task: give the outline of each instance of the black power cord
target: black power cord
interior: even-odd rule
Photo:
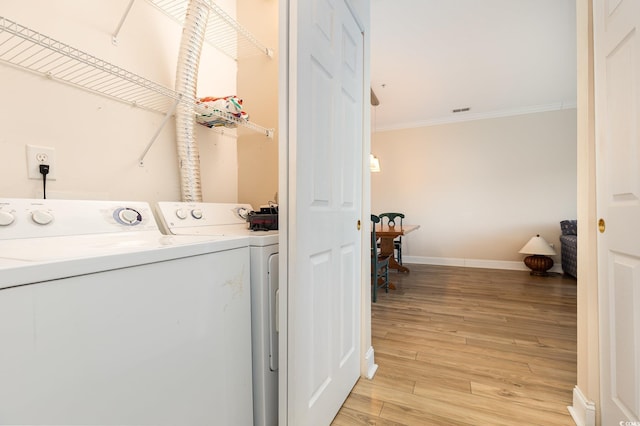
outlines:
[[[43,198],[46,199],[46,177],[49,173],[49,165],[45,164],[40,164],[39,167],[39,172],[42,174],[43,178]]]

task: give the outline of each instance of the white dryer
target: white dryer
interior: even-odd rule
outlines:
[[[254,400],[254,426],[274,426],[278,424],[278,329],[277,325],[278,287],[279,236],[277,230],[267,231],[251,231],[245,219],[247,211],[251,211],[252,207],[247,204],[218,203],[159,202],[156,211],[164,232],[171,235],[247,236],[250,238],[249,242],[251,254],[251,277],[253,372]]]
[[[250,320],[250,254],[247,237],[179,237],[162,235],[148,203],[132,202],[0,199],[0,420],[3,424],[198,425],[252,425],[251,325]]]

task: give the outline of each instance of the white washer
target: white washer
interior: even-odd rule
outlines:
[[[200,425],[252,425],[251,325],[250,320],[250,252],[247,237],[180,237],[163,235],[159,230],[148,203],[131,202],[0,199],[0,420],[1,424]]]
[[[157,209],[158,219],[167,235],[250,236],[251,262],[252,336],[253,360],[254,412],[254,426],[274,426],[278,424],[278,335],[277,320],[278,298],[278,264],[279,252],[278,231],[251,231],[243,216],[253,208],[247,204],[213,203],[160,202]]]

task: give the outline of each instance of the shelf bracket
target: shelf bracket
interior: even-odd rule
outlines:
[[[181,93],[178,98],[175,100],[170,109],[165,115],[160,125],[150,141],[139,158],[139,166],[142,167],[144,166],[144,158],[159,135],[161,131],[169,119],[174,113],[178,104],[181,100],[182,96]]]
[[[135,0],[130,0],[130,1],[118,25],[115,31],[112,36],[112,43],[117,46],[117,37],[129,13],[132,7]]]

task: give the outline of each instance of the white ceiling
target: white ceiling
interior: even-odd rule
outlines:
[[[459,121],[576,107],[576,49],[575,0],[371,0],[371,77],[372,87],[380,102],[372,116],[373,124],[377,130],[404,128]],[[469,112],[452,113],[453,109],[471,107]]]

